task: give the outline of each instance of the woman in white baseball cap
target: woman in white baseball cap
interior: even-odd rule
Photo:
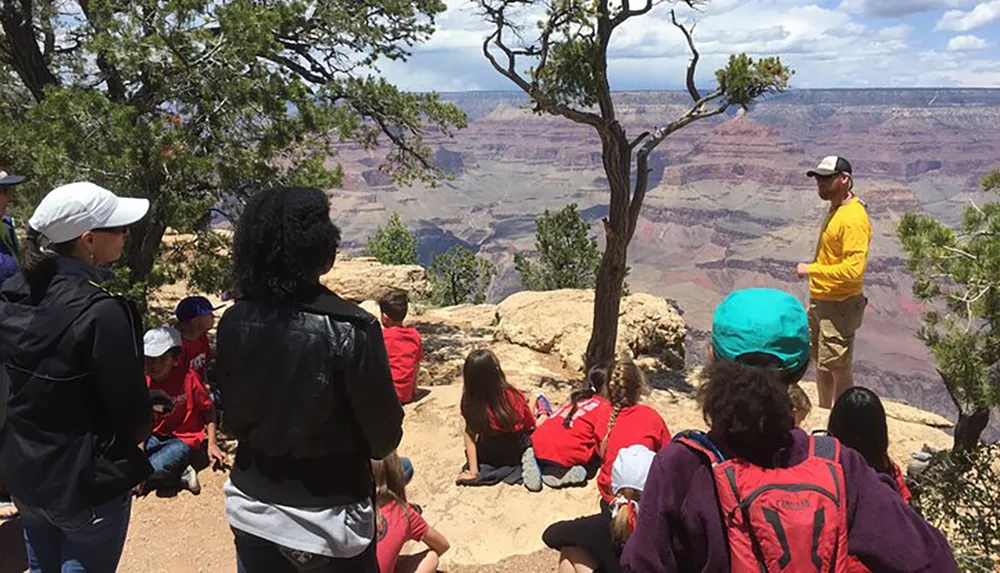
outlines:
[[[91,182],[78,182],[56,188],[43,199],[34,212],[21,250],[20,273],[4,282],[0,294],[0,357],[11,381],[8,418],[0,439],[0,470],[22,518],[30,571],[115,571],[121,554],[129,521],[132,488],[150,476],[151,468],[137,444],[148,436],[151,422],[151,405],[144,375],[141,317],[133,304],[99,287],[111,274],[100,266],[115,262],[122,253],[127,227],[144,217],[149,207],[147,200],[121,198]]]

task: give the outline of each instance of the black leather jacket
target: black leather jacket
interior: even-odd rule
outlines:
[[[248,495],[268,503],[304,507],[319,507],[354,503],[372,496],[370,460],[388,455],[397,447],[402,436],[403,412],[394,389],[380,325],[371,315],[324,288],[312,301],[296,305],[241,299],[220,319],[217,340],[217,370],[223,403],[226,426],[240,441],[231,479],[234,485]]]

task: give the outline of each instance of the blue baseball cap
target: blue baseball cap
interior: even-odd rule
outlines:
[[[183,299],[179,302],[175,310],[175,316],[179,322],[186,322],[202,316],[214,313],[216,309],[208,299],[202,296],[191,296]]]
[[[795,371],[809,363],[810,337],[807,315],[804,306],[792,295],[776,289],[746,289],[732,292],[716,309],[713,320],[711,339],[716,358],[729,361],[737,361],[741,356],[753,353],[768,354],[780,359],[783,371]]]

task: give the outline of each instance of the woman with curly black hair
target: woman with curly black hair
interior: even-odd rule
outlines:
[[[240,440],[230,480],[224,486],[228,519],[235,535],[238,569],[241,573],[322,572],[376,572],[374,491],[370,460],[387,456],[399,445],[403,412],[395,392],[379,324],[374,317],[322,286],[319,278],[332,268],[341,234],[330,218],[328,197],[316,188],[282,188],[263,191],[249,201],[234,236],[235,302],[219,323],[217,369],[229,429]]]
[[[709,432],[681,431],[671,444],[658,453],[650,469],[635,530],[624,550],[621,566],[626,573],[785,571],[848,571],[848,555],[873,571],[958,571],[946,539],[904,503],[868,465],[864,457],[829,436],[811,436],[794,427],[793,408],[787,386],[802,378],[809,364],[809,330],[805,307],[793,296],[773,289],[748,289],[732,293],[715,311],[711,336],[712,359],[697,395]]]

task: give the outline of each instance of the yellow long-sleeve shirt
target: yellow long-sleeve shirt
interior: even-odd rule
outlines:
[[[856,198],[830,211],[821,230],[816,249],[815,262],[808,266],[811,298],[818,300],[841,301],[863,293],[863,280],[872,233],[871,225],[863,202]]]

